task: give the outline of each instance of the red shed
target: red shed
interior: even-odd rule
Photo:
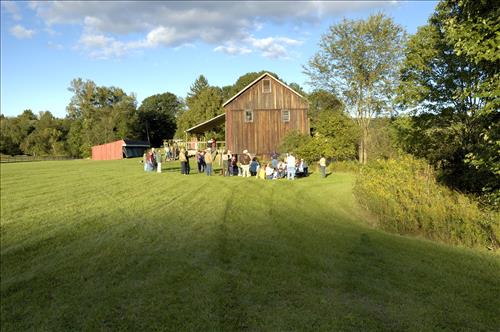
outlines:
[[[92,149],[92,160],[114,160],[133,157],[138,157],[143,155],[145,149],[149,148],[149,143],[141,141],[123,140],[112,142],[101,145],[93,146]]]

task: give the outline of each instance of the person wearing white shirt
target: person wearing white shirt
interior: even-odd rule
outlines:
[[[287,179],[290,180],[294,180],[295,176],[296,168],[296,162],[295,158],[292,153],[288,153],[287,156],[286,162],[287,166]]]

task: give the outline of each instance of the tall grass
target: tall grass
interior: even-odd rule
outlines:
[[[360,163],[356,160],[346,160],[344,161],[333,161],[329,164],[328,169],[332,172],[339,172],[354,173],[358,173],[360,169]]]
[[[409,156],[405,156],[398,159],[374,162],[361,169],[355,183],[354,192],[359,202],[377,216],[379,226],[386,230],[403,234],[412,234],[421,235],[433,240],[441,241],[446,243],[464,245],[470,247],[479,247],[498,248],[500,236],[499,213],[482,211],[477,204],[464,195],[438,184],[435,179],[435,174],[428,164],[421,160],[417,160]]]

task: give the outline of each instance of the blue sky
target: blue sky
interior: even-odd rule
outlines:
[[[100,86],[116,86],[128,93],[135,93],[139,106],[143,99],[151,95],[168,91],[184,98],[193,82],[202,73],[212,85],[222,86],[232,84],[246,72],[265,70],[273,71],[288,83],[295,82],[309,90],[302,67],[318,49],[318,42],[329,26],[338,22],[343,18],[354,19],[365,18],[374,13],[384,12],[411,33],[415,33],[418,27],[426,23],[437,2],[431,1],[400,2],[396,1],[303,1],[203,2],[117,1],[89,2],[65,1],[61,2],[7,1],[1,0],[1,113],[13,117],[28,108],[36,113],[47,110],[59,117],[65,117],[65,108],[73,95],[67,89],[74,78],[90,79]]]

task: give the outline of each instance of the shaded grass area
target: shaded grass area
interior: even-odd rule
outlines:
[[[254,179],[211,177],[195,174],[184,176],[178,174],[176,162],[164,164],[164,174],[144,173],[137,159],[107,162],[73,161],[1,165],[1,331],[35,330],[209,330],[213,331],[344,330],[400,330],[493,331],[500,327],[500,257],[486,252],[442,245],[423,240],[392,235],[370,228],[365,221],[368,217],[357,207],[351,191],[353,180],[352,175],[335,173],[323,180],[318,174],[295,181],[258,181]]]

